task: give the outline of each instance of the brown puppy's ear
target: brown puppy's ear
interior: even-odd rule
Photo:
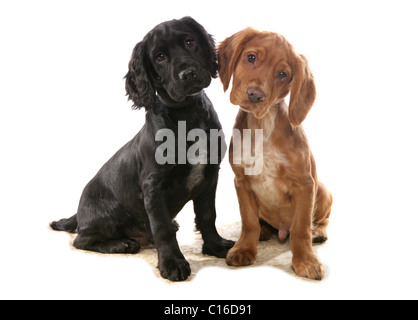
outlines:
[[[296,127],[304,121],[315,100],[316,94],[316,90],[313,75],[309,67],[306,57],[295,53],[295,66],[294,68],[295,72],[292,81],[290,85],[291,93],[289,107],[289,119],[292,126]]]
[[[251,28],[247,28],[239,32],[226,39],[218,46],[218,52],[219,76],[224,88],[224,91],[227,91],[231,78],[241,54],[245,44],[255,36],[256,36],[258,32]]]

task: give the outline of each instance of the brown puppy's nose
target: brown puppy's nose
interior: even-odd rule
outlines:
[[[253,87],[249,87],[247,90],[248,97],[251,102],[254,103],[259,103],[265,100],[266,97],[264,92],[261,91]]]

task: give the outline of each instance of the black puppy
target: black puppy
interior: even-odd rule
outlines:
[[[226,144],[220,134],[217,138],[218,148],[199,155],[207,160],[192,164],[184,160],[186,155],[178,152],[180,144],[188,149],[193,144],[178,132],[202,129],[207,135],[207,142],[209,146],[211,129],[222,129],[217,115],[210,101],[203,91],[217,75],[218,70],[214,40],[203,27],[190,17],[160,24],[147,34],[143,40],[135,46],[126,77],[126,89],[129,99],[133,101],[135,110],[144,107],[147,111],[145,124],[141,131],[106,163],[84,189],[77,212],[73,217],[50,223],[55,230],[79,233],[73,245],[79,249],[110,253],[137,253],[142,245],[154,244],[158,251],[159,261],[158,266],[162,276],[173,281],[181,281],[187,279],[191,272],[190,267],[180,250],[176,238],[177,225],[172,220],[189,200],[193,200],[197,227],[204,241],[203,253],[223,258],[234,243],[220,237],[215,227],[215,195],[217,186],[219,166],[223,156],[221,144]],[[175,145],[167,147],[164,152],[158,151],[165,139],[155,139],[159,129],[170,129],[175,135]],[[175,152],[175,162],[161,163],[170,152]]]

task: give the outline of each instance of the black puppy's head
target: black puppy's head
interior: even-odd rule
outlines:
[[[138,109],[145,107],[147,111],[154,105],[157,92],[164,101],[175,103],[183,102],[187,97],[198,93],[203,89],[209,86],[211,79],[217,76],[218,67],[216,59],[215,41],[198,22],[188,16],[180,20],[174,20],[162,23],[149,32],[140,43],[135,46],[129,65],[129,70],[126,76],[126,89],[129,99],[134,102],[133,108]]]

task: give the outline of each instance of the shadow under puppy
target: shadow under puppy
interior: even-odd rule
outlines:
[[[70,218],[50,223],[51,227],[56,230],[78,233],[73,245],[79,249],[108,253],[136,253],[143,246],[153,243],[158,251],[158,267],[163,277],[173,281],[187,280],[192,270],[180,250],[176,237],[178,228],[173,219],[188,201],[193,200],[196,226],[204,239],[203,253],[223,258],[234,243],[220,237],[215,226],[216,213],[215,202],[219,165],[223,157],[221,145],[225,143],[222,136],[218,136],[219,150],[208,150],[205,161],[195,164],[182,160],[186,155],[175,153],[175,161],[159,165],[158,157],[169,156],[156,152],[163,142],[156,139],[157,132],[161,129],[169,129],[175,136],[175,145],[169,146],[164,153],[176,152],[180,143],[188,149],[193,142],[186,141],[186,133],[197,128],[207,133],[208,141],[210,129],[222,129],[217,114],[203,90],[210,85],[211,79],[216,77],[218,69],[214,41],[201,25],[188,16],[180,20],[174,20],[162,23],[149,32],[134,48],[126,79],[126,89],[129,99],[133,101],[135,109],[146,108],[146,123],[137,135],[114,155],[88,184],[82,194],[77,213]],[[184,129],[185,137],[178,133]],[[211,157],[216,157],[216,161],[210,161]]]
[[[266,239],[271,235],[271,225],[278,233],[279,239],[284,242],[290,234],[293,267],[297,275],[319,280],[324,277],[323,268],[312,249],[312,242],[323,242],[327,240],[326,230],[329,220],[333,196],[317,178],[315,162],[309,147],[308,140],[301,125],[313,105],[316,94],[314,79],[306,58],[302,55],[298,54],[283,36],[269,32],[261,32],[248,28],[226,39],[219,47],[219,75],[226,92],[233,75],[233,84],[230,96],[232,104],[241,106],[234,126],[241,134],[241,141],[235,145],[235,139],[231,140],[230,161],[236,177],[235,182],[242,220],[242,232],[239,240],[227,255],[227,264],[235,266],[249,265],[254,262],[260,237]],[[250,159],[246,159],[245,153],[238,149],[245,144],[242,138],[245,129],[251,129],[253,142],[256,129],[263,129],[261,140],[263,152],[254,152],[254,142],[251,150],[255,157],[255,164],[261,163],[258,174],[246,174],[246,170],[252,166]],[[283,100],[290,93],[289,107]],[[245,155],[236,160],[236,154]]]

